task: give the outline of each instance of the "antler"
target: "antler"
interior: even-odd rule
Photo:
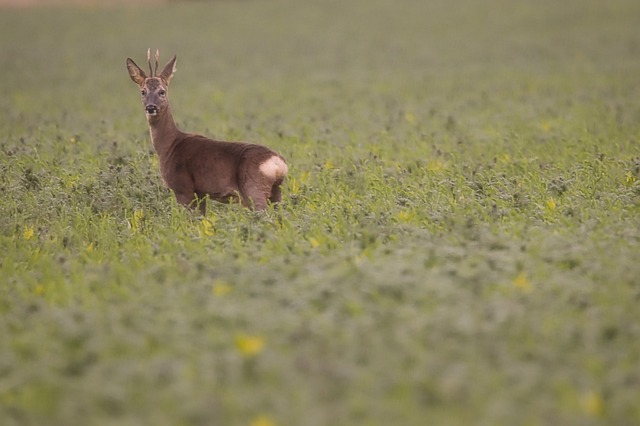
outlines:
[[[155,64],[154,75],[158,76],[157,75],[158,64],[159,58],[159,51],[160,50],[156,49],[155,56]]]
[[[150,48],[148,48],[147,57],[148,64],[149,68],[150,76],[148,77],[152,77],[154,76],[153,71],[151,65],[151,53]]]

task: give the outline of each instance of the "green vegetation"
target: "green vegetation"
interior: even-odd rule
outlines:
[[[465,425],[640,424],[640,60],[639,1],[511,1],[379,0],[327,1],[251,0],[168,4],[160,7],[2,9],[0,26],[0,421],[2,425]],[[125,70],[126,56],[143,64],[147,47],[160,49],[162,62],[176,52],[179,67],[170,92],[175,117],[182,128],[222,139],[257,141],[282,153],[291,165],[282,205],[261,215],[234,205],[210,204],[206,218],[180,207],[162,186],[138,95]]]

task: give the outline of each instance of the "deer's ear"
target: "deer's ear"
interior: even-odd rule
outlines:
[[[176,70],[176,57],[174,54],[174,56],[164,67],[159,76],[164,82],[168,85]]]
[[[147,77],[144,71],[131,59],[128,57],[126,62],[128,71],[131,78],[138,85],[142,86]]]

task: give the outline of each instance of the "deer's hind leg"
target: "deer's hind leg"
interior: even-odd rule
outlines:
[[[248,180],[242,189],[241,196],[243,204],[258,211],[266,209],[271,192],[270,182],[261,182],[254,180]]]
[[[240,177],[239,181],[241,190],[241,194],[243,201],[247,206],[252,207],[256,210],[263,210],[268,206],[268,202],[278,202],[281,198],[281,194],[279,186],[286,174],[287,168],[286,164],[282,158],[271,152],[257,151],[247,151],[246,156],[240,167]],[[248,156],[252,152],[257,156]]]
[[[280,202],[282,198],[281,189],[281,185],[283,181],[283,179],[278,179],[272,186],[270,194],[269,199],[272,203],[278,203]]]

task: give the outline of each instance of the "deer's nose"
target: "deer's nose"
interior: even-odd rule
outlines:
[[[158,113],[158,107],[155,105],[147,105],[145,108],[146,112],[151,115],[154,115]]]

